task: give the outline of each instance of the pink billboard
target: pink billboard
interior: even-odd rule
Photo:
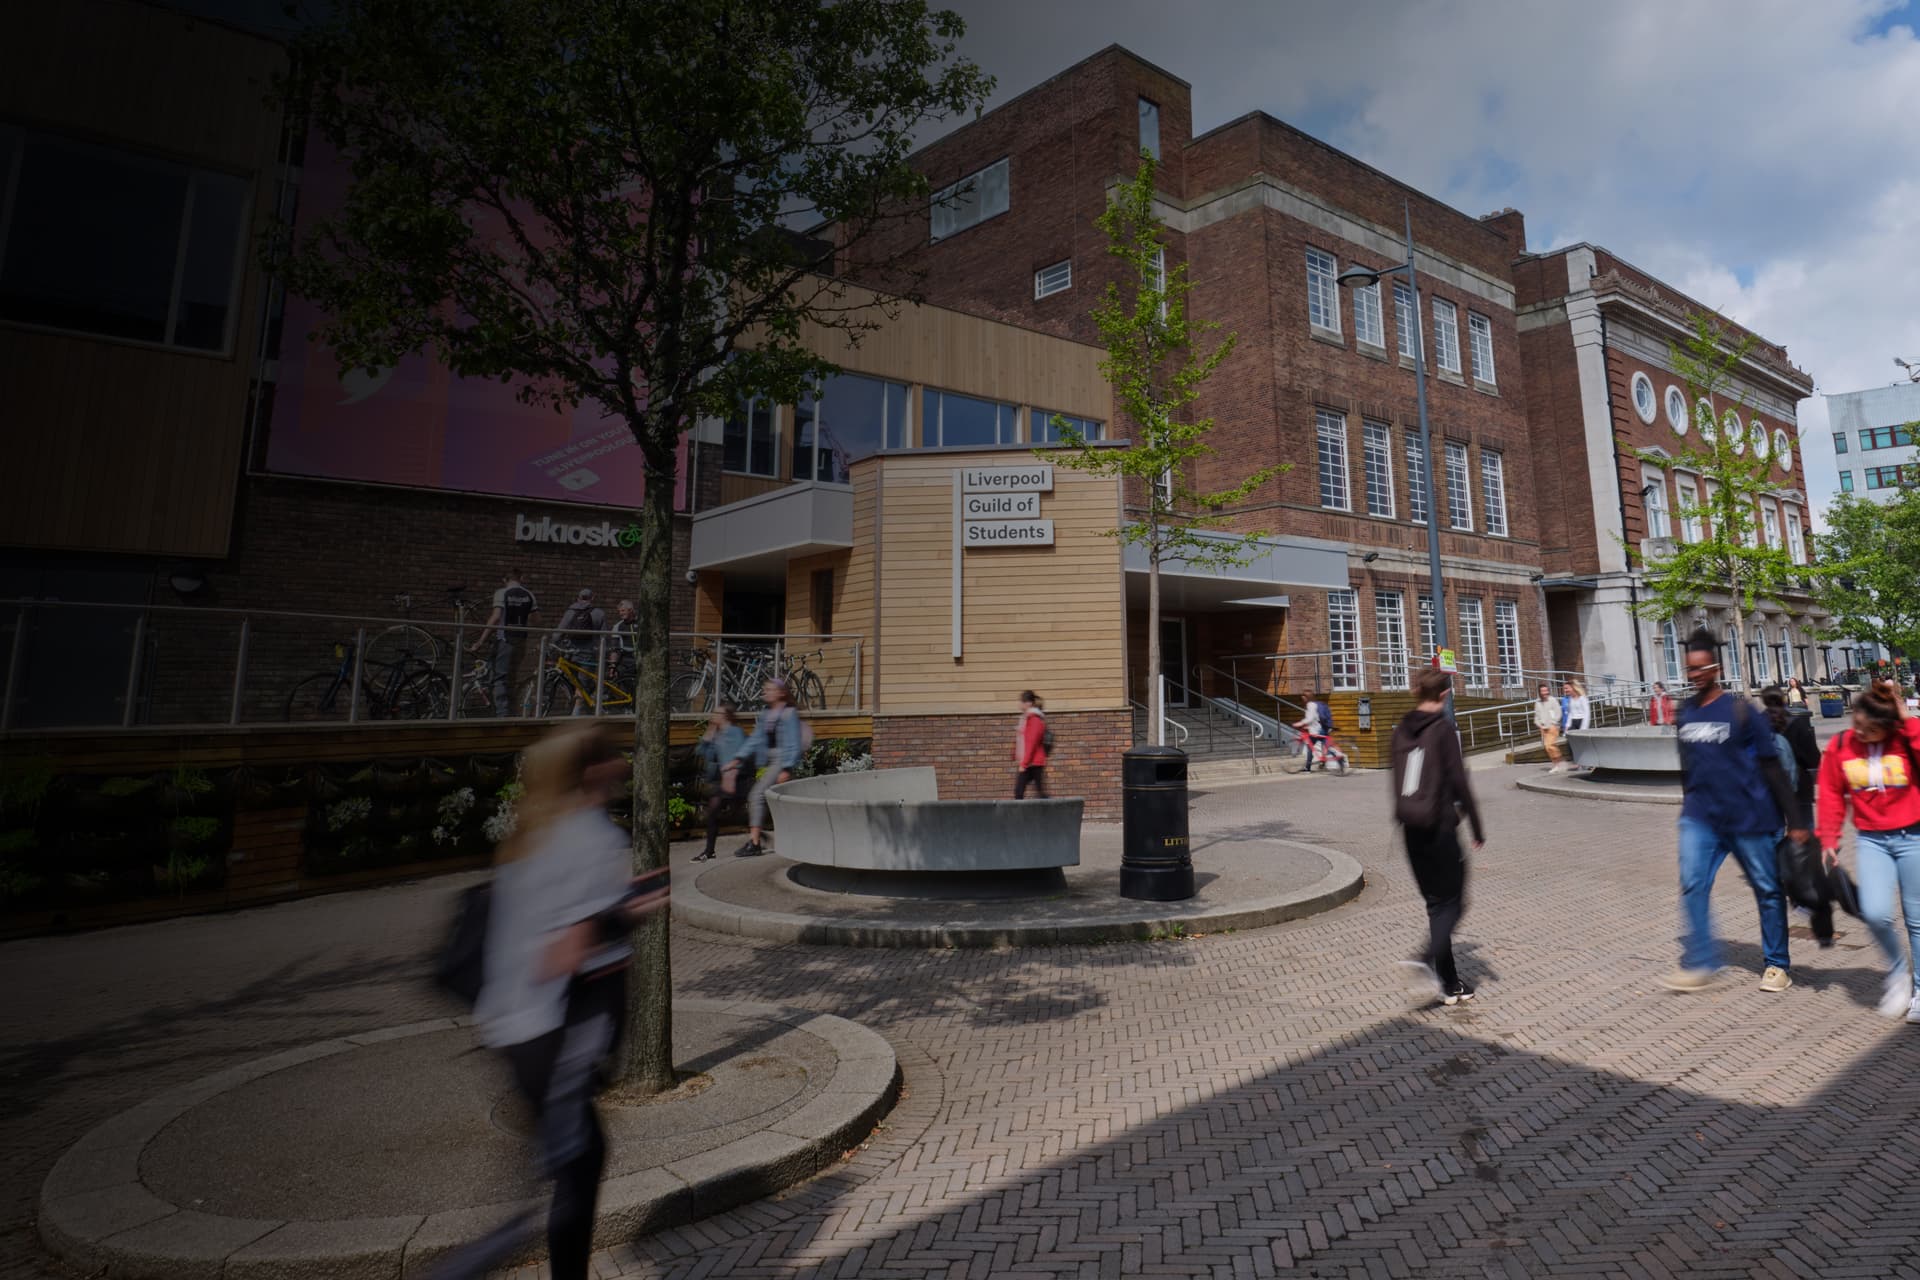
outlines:
[[[266,460],[267,469],[278,473],[585,503],[637,507],[643,492],[644,461],[626,425],[589,401],[568,412],[517,401],[517,383],[457,377],[428,356],[407,357],[391,368],[340,375],[331,349],[309,336],[321,319],[315,304],[289,295]],[[304,228],[342,204],[350,174],[338,154],[316,137],[307,148],[296,227]],[[683,437],[675,506],[685,509],[686,442]]]

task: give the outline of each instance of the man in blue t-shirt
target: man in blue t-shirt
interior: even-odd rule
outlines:
[[[1720,687],[1716,640],[1702,628],[1688,636],[1685,671],[1697,697],[1680,709],[1677,719],[1683,795],[1678,834],[1683,951],[1680,968],[1663,980],[1668,989],[1685,992],[1705,989],[1716,980],[1721,953],[1711,929],[1710,898],[1717,871],[1730,853],[1738,860],[1753,890],[1759,908],[1764,966],[1760,989],[1776,993],[1790,987],[1786,901],[1776,873],[1775,851],[1785,814],[1796,814],[1792,791],[1778,759],[1769,720],[1742,697]],[[1800,841],[1808,832],[1796,829],[1787,834]]]

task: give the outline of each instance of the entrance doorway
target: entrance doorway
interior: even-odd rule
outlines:
[[[1185,618],[1163,618],[1160,623],[1160,646],[1161,670],[1167,681],[1167,705],[1184,707],[1189,705],[1188,685],[1187,634]]]

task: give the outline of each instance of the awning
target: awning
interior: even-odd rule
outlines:
[[[1242,607],[1286,608],[1290,602],[1285,588],[1340,590],[1349,587],[1347,548],[1303,539],[1272,537],[1259,540],[1246,550],[1252,553],[1245,564],[1216,568],[1173,559],[1163,561],[1160,569],[1162,606],[1182,610]],[[1123,549],[1129,599],[1137,603],[1146,599],[1149,565],[1145,547],[1129,543]],[[1210,541],[1232,542],[1231,536],[1201,534]]]
[[[789,558],[846,549],[852,546],[852,487],[820,483],[799,483],[695,515],[692,524],[689,567],[695,570],[713,569],[741,575],[783,575]]]

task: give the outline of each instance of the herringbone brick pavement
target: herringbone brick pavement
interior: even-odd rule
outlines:
[[[985,952],[862,951],[772,944],[686,933],[675,940],[680,990],[802,1004],[867,1022],[899,1048],[908,1093],[873,1140],[831,1172],[776,1197],[599,1255],[606,1277],[1366,1276],[1920,1276],[1920,1031],[1875,1017],[1880,960],[1856,924],[1826,953],[1796,937],[1794,990],[1760,994],[1752,901],[1736,870],[1724,875],[1716,905],[1740,979],[1707,996],[1672,997],[1655,983],[1675,957],[1673,810],[1530,796],[1511,789],[1512,770],[1477,773],[1492,839],[1476,860],[1461,960],[1482,998],[1460,1009],[1411,1008],[1391,972],[1422,932],[1418,900],[1390,832],[1379,778],[1292,780],[1222,790],[1195,798],[1196,861],[1222,835],[1276,835],[1339,847],[1368,867],[1369,889],[1348,907],[1273,930],[1157,943]],[[162,1087],[283,1044],[396,1021],[410,1010],[420,903],[443,897],[445,885],[3,949],[46,966],[36,1013],[5,1014],[0,1082],[23,1102],[9,1116],[9,1205],[23,1210],[52,1156],[91,1122]],[[24,1229],[5,1238],[21,1274],[37,1273]]]

